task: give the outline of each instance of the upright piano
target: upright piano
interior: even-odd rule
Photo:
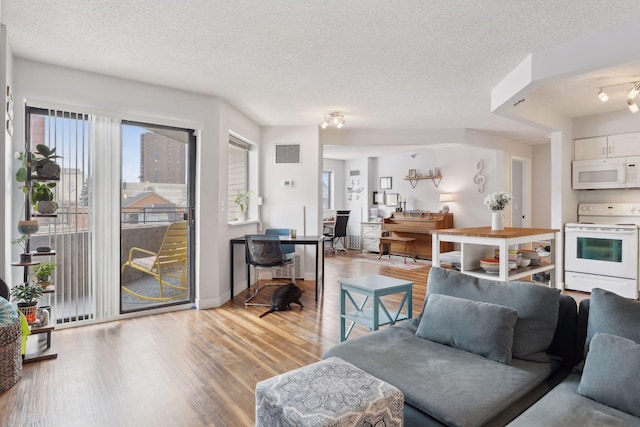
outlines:
[[[453,228],[453,213],[433,213],[426,211],[405,211],[392,213],[391,217],[383,219],[382,230],[384,235],[386,231],[390,237],[400,237],[415,238],[416,257],[424,259],[432,259],[432,240],[431,231],[437,229],[446,229]],[[453,251],[453,243],[447,242],[442,242],[440,246],[440,253]],[[398,245],[396,248],[393,243],[390,249],[392,253],[402,253],[403,249]]]

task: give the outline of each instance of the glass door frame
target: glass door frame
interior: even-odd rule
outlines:
[[[197,139],[195,130],[185,127],[165,125],[135,120],[122,120],[121,127],[128,126],[133,126],[182,131],[186,133],[187,137],[186,158],[185,170],[186,174],[186,192],[187,198],[185,218],[187,222],[188,253],[187,260],[188,271],[187,275],[188,285],[188,292],[185,298],[182,298],[175,301],[168,301],[151,304],[149,308],[145,307],[130,309],[123,311],[122,290],[120,285],[120,293],[119,310],[120,314],[127,314],[137,312],[142,312],[160,308],[195,303],[196,288],[195,260],[196,242],[195,207],[196,195],[196,179]],[[122,198],[120,201],[120,212],[122,212]],[[120,180],[120,186],[122,189],[122,174]],[[120,243],[120,251],[122,256],[122,246]]]

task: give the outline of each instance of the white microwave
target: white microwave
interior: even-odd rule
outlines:
[[[631,188],[640,187],[640,174],[637,172],[640,167],[640,156],[635,156],[631,157],[611,158],[604,159],[575,161],[572,162],[572,189],[600,189]]]

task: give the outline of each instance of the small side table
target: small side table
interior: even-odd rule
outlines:
[[[412,288],[414,282],[392,278],[380,275],[372,275],[338,280],[340,287],[340,342],[345,341],[351,332],[356,323],[364,325],[373,331],[378,330],[379,326],[388,324],[392,325],[399,321],[412,318]],[[396,311],[390,313],[386,306],[381,302],[380,297],[398,293],[403,293],[402,299]],[[354,299],[353,294],[364,295],[364,299],[359,305]],[[346,300],[348,299],[355,310],[347,313]],[[364,308],[370,296],[372,300],[372,307]],[[347,319],[352,322],[347,330],[346,326]]]

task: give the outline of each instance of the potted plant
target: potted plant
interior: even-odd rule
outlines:
[[[33,273],[36,278],[39,285],[43,287],[48,287],[51,283],[52,276],[57,266],[56,262],[52,261],[47,261],[37,265],[33,269]]]
[[[17,230],[24,236],[28,236],[28,235],[36,233],[38,231],[39,227],[37,220],[20,220],[19,222],[18,220]]]
[[[62,157],[55,154],[57,148],[50,148],[43,144],[37,144],[35,153],[32,153],[32,165],[38,177],[46,179],[59,179],[60,175],[60,167],[53,159]]]
[[[240,220],[247,220],[247,213],[249,198],[254,193],[250,190],[242,192],[238,192],[238,193],[235,199],[235,203],[240,206],[241,212],[241,216]]]
[[[30,200],[34,205],[35,209],[42,214],[51,214],[55,212],[58,206],[54,201],[54,196],[52,189],[56,187],[56,182],[51,182],[43,183],[34,181],[29,186],[28,181],[32,181],[28,175],[29,160],[37,176],[44,179],[59,179],[60,173],[60,167],[52,159],[61,157],[55,154],[55,148],[51,149],[40,143],[36,148],[36,152],[32,153],[24,152],[18,152],[15,157],[23,163],[16,174],[17,182],[25,184],[20,187],[25,195],[30,196]]]
[[[31,198],[35,209],[42,214],[52,214],[58,209],[58,204],[54,200],[54,196],[52,189],[56,186],[55,182],[42,183],[37,181],[32,184]]]
[[[37,312],[37,300],[43,295],[43,287],[26,282],[13,287],[11,291],[12,300],[17,300],[18,309],[25,315],[28,324],[35,324],[37,320],[36,316]]]
[[[27,252],[27,243],[29,239],[29,235],[28,234],[24,234],[20,237],[12,240],[11,242],[12,244],[16,244],[22,247],[23,248],[23,252],[20,256],[20,263],[25,264],[31,263],[31,254]]]

